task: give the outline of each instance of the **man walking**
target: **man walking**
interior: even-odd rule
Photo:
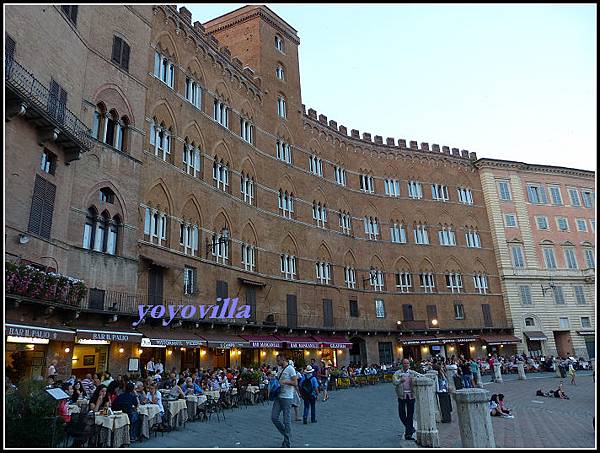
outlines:
[[[412,379],[420,375],[420,374],[415,371],[410,369],[410,363],[408,359],[404,359],[402,362],[402,368],[394,373],[393,378],[393,382],[398,400],[398,406],[399,416],[405,428],[405,432],[404,436],[405,440],[414,440],[413,435],[415,431],[413,424],[413,420],[415,403],[415,399],[412,390]]]
[[[279,394],[275,397],[272,409],[271,418],[272,422],[279,431],[284,436],[282,447],[287,448],[291,447],[290,441],[291,427],[291,406],[293,401],[294,389],[297,385],[297,379],[296,372],[293,366],[289,365],[285,353],[281,353],[277,355],[277,363],[281,370],[274,378],[279,380],[281,387]],[[283,424],[279,419],[281,411],[283,414]]]
[[[150,358],[151,359],[147,362],[146,369],[148,378],[149,377],[153,376],[155,372],[155,365],[152,358]]]
[[[310,407],[311,417],[311,423],[316,423],[316,418],[315,405],[318,394],[319,384],[317,379],[313,374],[313,369],[310,365],[306,367],[304,375],[301,376],[299,383],[300,394],[304,403],[303,420],[303,424],[307,424],[308,413]]]

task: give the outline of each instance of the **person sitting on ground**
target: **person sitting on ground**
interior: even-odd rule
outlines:
[[[563,389],[563,381],[561,381],[558,388],[553,392],[554,396],[554,397],[562,399],[569,399],[569,398],[565,393]]]
[[[504,412],[501,408],[498,403],[498,395],[494,393],[491,397],[489,404],[489,409],[491,417],[492,416],[498,416],[508,418],[513,418],[513,416],[509,414]]]
[[[498,395],[497,399],[499,408],[503,411],[501,412],[508,414],[508,415],[512,415],[510,410],[504,405],[504,394],[498,394]]]

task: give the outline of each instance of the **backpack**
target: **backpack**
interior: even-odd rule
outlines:
[[[308,399],[312,397],[313,395],[314,387],[312,383],[312,377],[305,377],[300,387],[300,394],[303,399]]]
[[[279,381],[283,373],[287,367],[287,365],[281,372],[277,378],[273,378],[269,381],[268,392],[269,399],[270,401],[274,401],[279,395],[281,391],[281,385]]]

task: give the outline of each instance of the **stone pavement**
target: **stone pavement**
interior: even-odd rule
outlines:
[[[535,396],[537,388],[546,391],[557,389],[561,379],[549,373],[528,375],[526,381],[520,381],[510,378],[499,384],[484,383],[484,389],[493,393],[503,393],[505,397],[505,404],[512,412],[515,418],[511,419],[492,417],[492,424],[497,447],[512,448],[551,448],[595,448],[595,433],[592,419],[595,412],[595,385],[590,373],[581,371],[576,378],[577,385],[571,385],[568,378],[563,379],[563,388],[570,400],[565,400]],[[453,403],[452,422],[448,424],[438,423],[441,447],[461,447],[460,435],[457,420],[456,407]]]
[[[501,384],[486,384],[485,389],[496,393],[504,393],[507,406],[514,409],[515,419],[492,418],[497,447],[594,447],[594,433],[592,422],[594,411],[595,391],[591,376],[578,375],[577,386],[571,386],[565,378],[564,387],[571,400],[563,400],[535,397],[535,391],[539,388],[546,390],[556,388],[560,379],[551,377],[521,381],[508,381]],[[304,425],[300,422],[292,422],[292,448],[334,447],[359,448],[415,448],[416,443],[402,439],[403,429],[398,416],[396,396],[392,384],[388,383],[331,392],[329,401],[316,403],[317,423]],[[225,421],[218,422],[215,416],[208,422],[189,422],[182,430],[133,444],[132,448],[280,448],[282,437],[270,422],[271,402],[260,405],[225,411]],[[438,423],[441,447],[461,447],[455,405],[450,424]]]

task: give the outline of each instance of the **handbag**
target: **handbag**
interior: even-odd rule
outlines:
[[[285,370],[289,365],[282,370],[277,378],[273,378],[269,383],[268,391],[269,395],[269,399],[270,401],[274,401],[279,395],[281,391],[281,385],[279,381],[282,375]]]

